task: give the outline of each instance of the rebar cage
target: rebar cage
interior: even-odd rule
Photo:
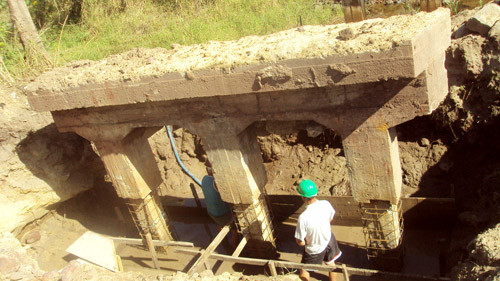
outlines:
[[[235,215],[235,222],[238,232],[243,236],[247,237],[249,242],[246,247],[249,250],[255,253],[261,252],[262,255],[269,255],[270,251],[276,251],[275,231],[273,225],[273,218],[266,201],[264,193],[252,204],[233,205],[233,211]]]
[[[126,204],[136,227],[142,239],[145,239],[146,234],[150,233],[153,239],[158,240],[173,240],[177,235],[174,228],[170,227],[170,217],[166,209],[163,208],[160,201],[159,196],[156,191],[151,191],[147,196],[142,199],[128,199]]]
[[[363,229],[368,258],[371,259],[377,258],[390,259],[401,259],[403,248],[401,245],[403,236],[404,224],[401,209],[401,199],[397,205],[393,205],[386,201],[373,201],[369,203],[364,203],[360,204]]]

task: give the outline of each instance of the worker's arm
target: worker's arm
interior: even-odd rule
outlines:
[[[306,245],[305,241],[303,241],[299,239],[295,238],[296,242],[299,246],[305,246]]]

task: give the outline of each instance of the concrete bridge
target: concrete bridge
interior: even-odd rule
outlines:
[[[191,46],[177,46],[172,50],[137,50],[96,62],[77,62],[44,74],[28,86],[30,104],[36,111],[51,111],[60,132],[75,132],[94,143],[120,197],[126,198],[135,211],[136,218],[143,233],[151,233],[157,238],[170,241],[169,222],[154,191],[161,183],[161,177],[147,138],[164,125],[178,125],[201,137],[223,199],[233,205],[239,227],[256,248],[266,251],[276,246],[271,220],[262,192],[267,180],[256,138],[247,127],[257,120],[312,120],[341,134],[354,198],[363,210],[368,247],[377,250],[394,249],[400,245],[402,229],[399,208],[402,180],[395,126],[419,116],[431,113],[448,93],[447,76],[444,66],[445,51],[450,43],[450,16],[448,10],[439,9],[433,12],[324,27],[308,26],[261,37],[253,36],[230,42],[213,42]]]

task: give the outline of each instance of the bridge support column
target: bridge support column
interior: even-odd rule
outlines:
[[[248,130],[241,131],[249,124],[236,125],[239,121],[228,121],[220,124],[206,124],[189,129],[200,135],[209,160],[211,162],[216,183],[222,199],[227,202],[233,204],[233,210],[238,228],[242,235],[247,237],[248,242],[246,248],[252,254],[259,256],[273,256],[277,253],[271,215],[262,191],[267,181],[266,173],[257,141],[257,137]]]
[[[155,189],[161,184],[162,180],[160,172],[158,168],[152,151],[147,140],[150,135],[155,131],[140,128],[132,131],[131,133],[127,134],[130,130],[125,131],[115,128],[119,132],[112,138],[101,139],[97,140],[94,137],[93,141],[109,175],[115,189],[119,197],[126,199],[136,225],[142,237],[149,233],[156,239],[169,241],[173,239],[168,227],[169,219],[163,208]],[[127,136],[122,139],[120,136]]]
[[[393,256],[398,258],[403,229],[400,208],[400,202],[402,178],[397,139],[395,128],[389,128],[385,125],[375,125],[369,120],[353,131],[343,135],[343,145],[354,198],[361,203],[362,215],[364,226],[365,240],[369,256],[373,258]]]

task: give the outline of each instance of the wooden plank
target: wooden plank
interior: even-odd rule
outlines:
[[[200,256],[193,266],[188,270],[187,275],[191,275],[196,272],[201,265],[205,263],[205,262],[211,255],[216,248],[226,236],[230,229],[230,225],[225,225],[218,234],[210,244]]]
[[[226,255],[216,254],[211,254],[209,258],[212,259],[231,262],[251,265],[264,266],[266,265],[268,261],[267,260],[251,258],[238,257],[234,257]],[[179,253],[191,255],[196,255],[200,254],[201,250],[189,249],[175,249],[174,252]]]
[[[194,247],[194,244],[190,242],[178,241],[170,241],[152,240],[154,246],[175,246],[190,247]],[[143,245],[144,243],[142,239],[133,238],[113,237],[108,237],[106,238],[112,239],[115,243],[119,243],[131,245]]]
[[[345,264],[342,264],[342,268],[344,279],[344,281],[350,281],[349,276],[349,274],[347,268]]]
[[[159,262],[158,264],[158,259],[156,253],[155,247],[152,241],[152,237],[150,233],[147,233],[145,237],[146,237],[146,241],[148,246],[148,249],[152,257],[153,262],[154,266],[156,269],[160,269]]]
[[[209,258],[212,259],[244,264],[262,266],[266,266],[271,261],[273,261],[276,267],[323,271],[332,272],[337,272],[339,273],[343,271],[343,266],[337,264],[333,265],[304,264],[286,261],[270,260],[252,258],[238,257],[212,253]],[[411,274],[407,274],[395,272],[390,272],[368,269],[350,267],[344,266],[351,274],[363,276],[390,276],[398,278],[405,278],[413,280],[431,280],[450,281],[450,278],[444,277],[439,277]],[[196,255],[200,253],[200,250],[188,249],[175,249],[175,252],[192,255]]]
[[[271,260],[270,262],[269,260],[268,266],[270,270],[271,276],[275,277],[277,276],[277,272],[276,267],[274,263],[275,262]]]
[[[247,238],[245,237],[243,237],[234,251],[232,255],[233,257],[237,257],[239,256],[246,245],[247,243]]]

